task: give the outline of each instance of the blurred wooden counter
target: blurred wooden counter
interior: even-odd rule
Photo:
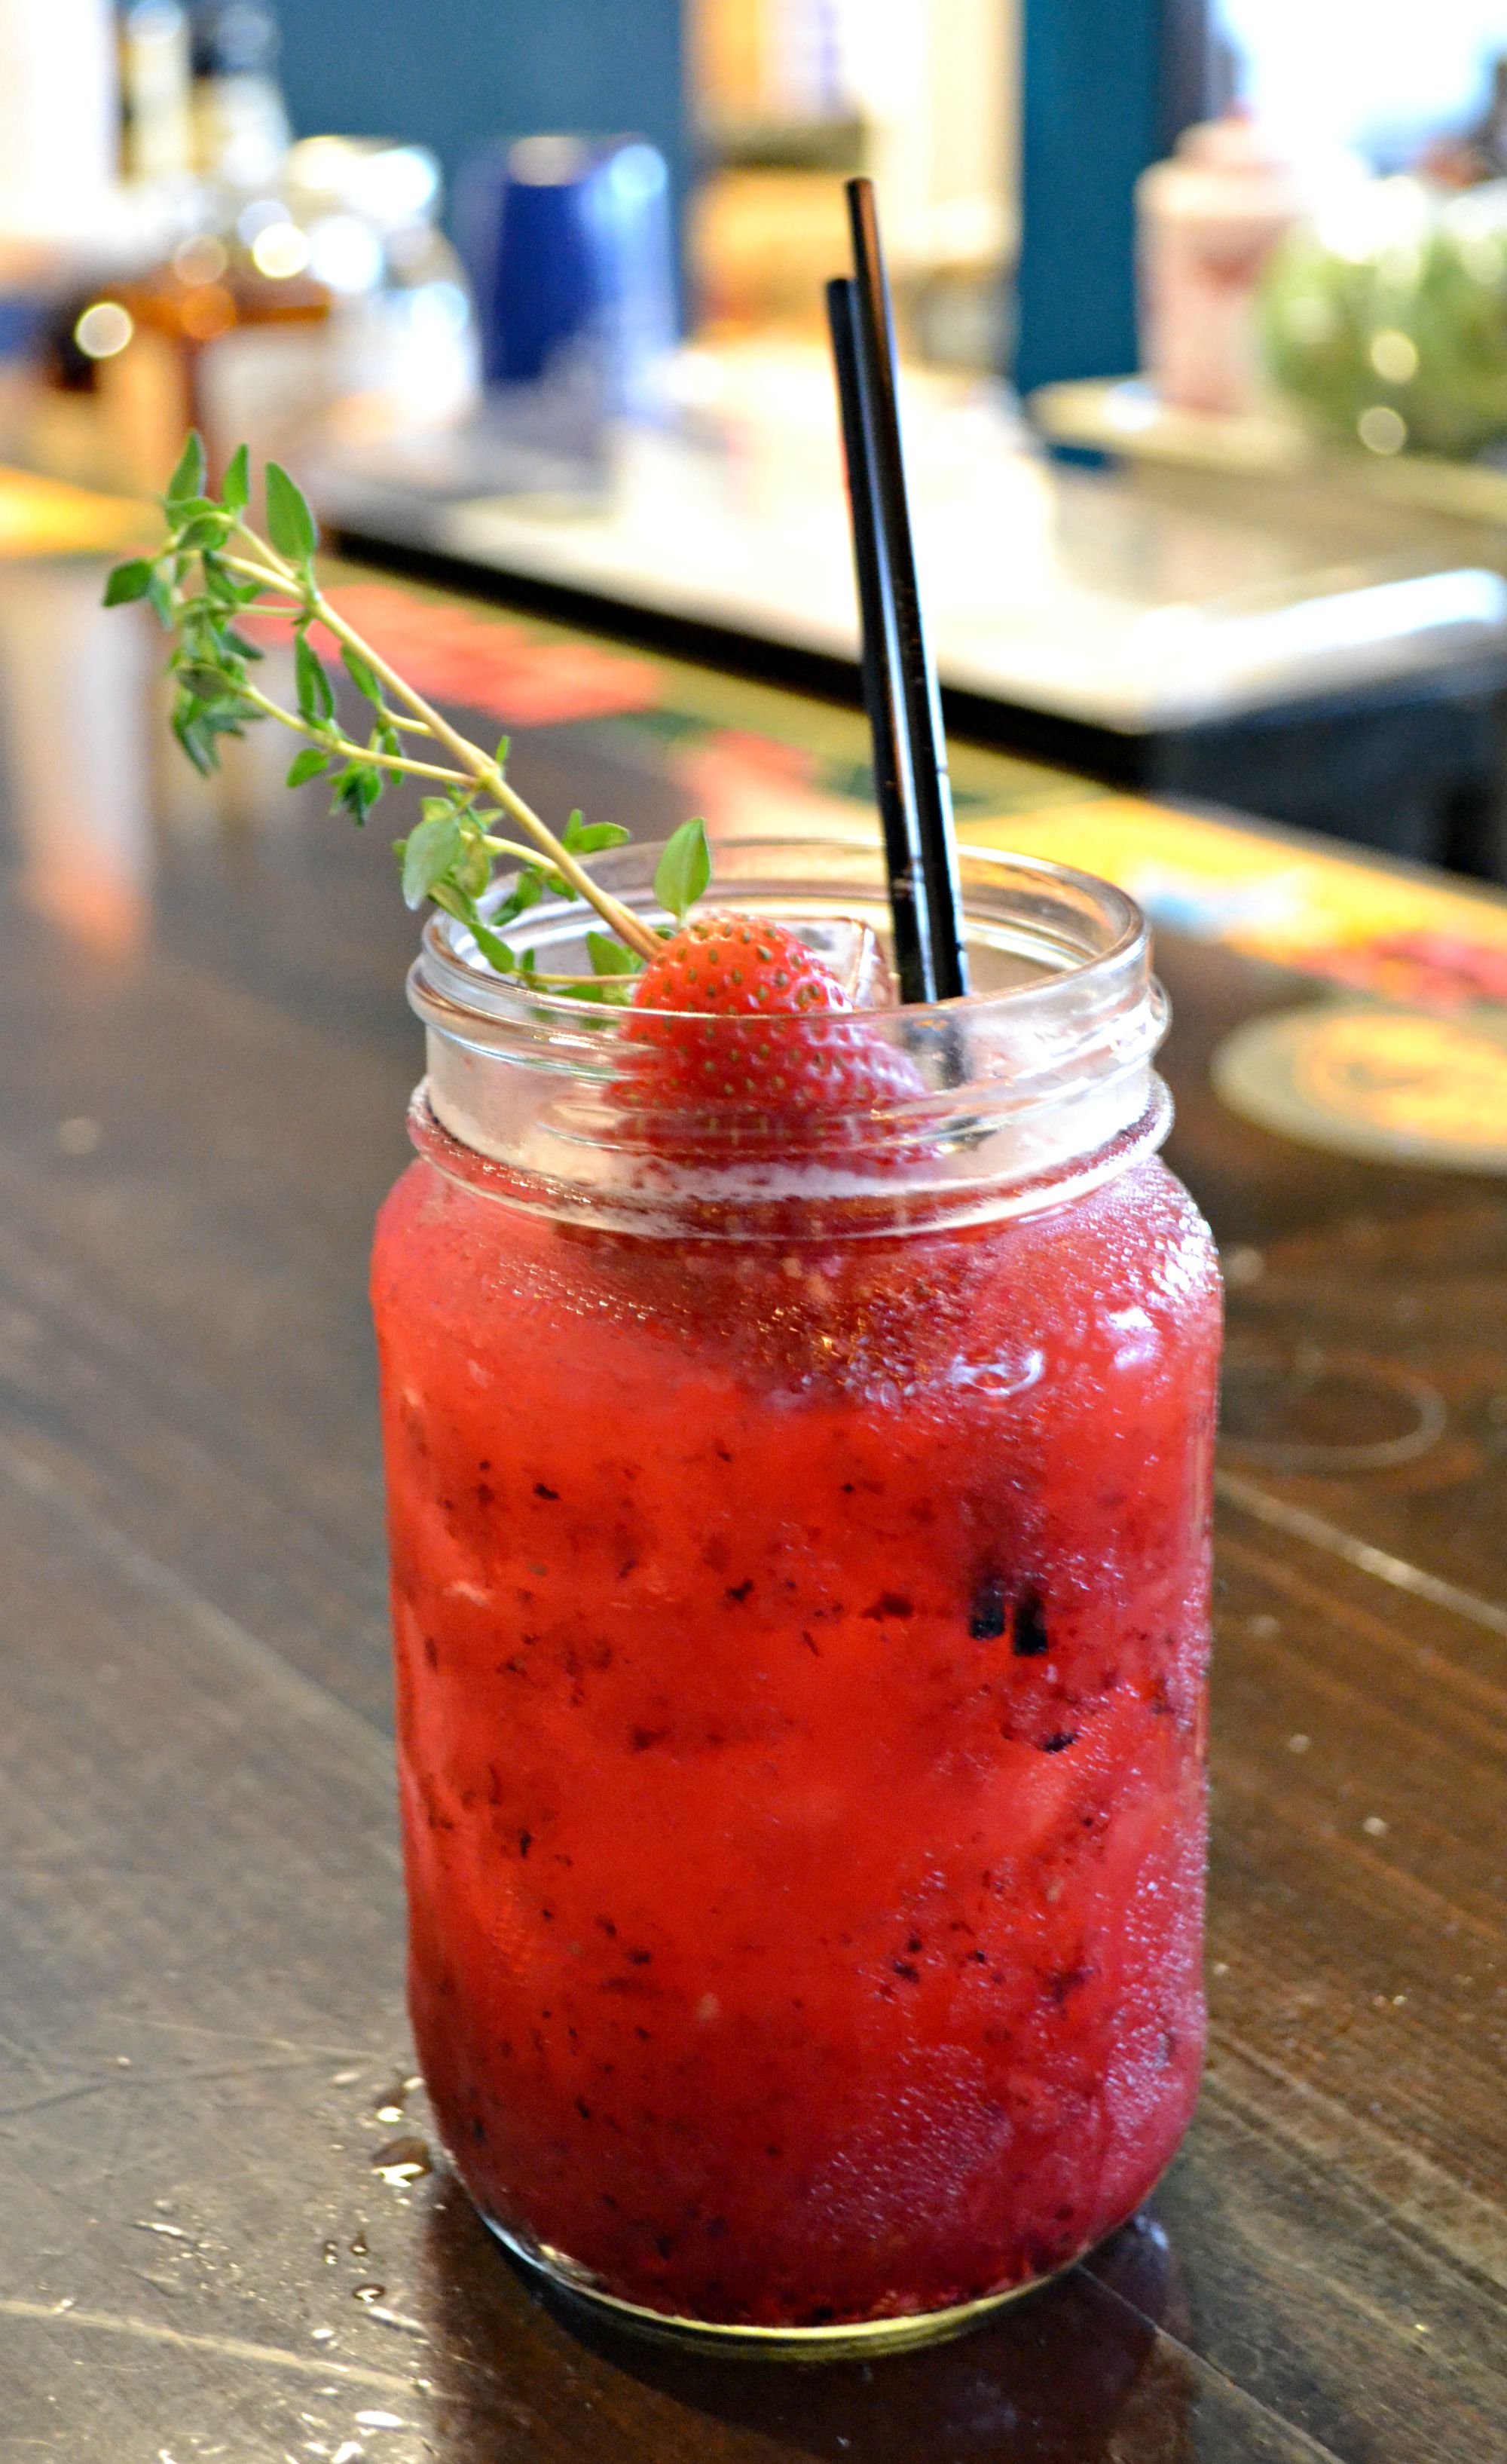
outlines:
[[[0,705],[6,800],[0,957],[0,1544],[5,1571],[0,1694],[0,2453],[9,2464],[1479,2464],[1507,2446],[1507,1180],[1345,1155],[1255,1126],[1211,1091],[1210,1060],[1252,1018],[1367,1003],[1495,1046],[1507,908],[1444,884],[1308,849],[1155,816],[1047,772],[959,748],[959,804],[969,830],[1120,863],[1154,904],[1177,1018],[1168,1059],[1181,1108],[1173,1159],[1212,1218],[1232,1275],[1232,1423],[1220,1519],[1209,2080],[1193,2133],[1151,2211],[1067,2281],[947,2351],[813,2373],[688,2363],[583,2336],[528,2298],[431,2156],[402,2015],[402,1908],[391,1784],[380,1485],[363,1281],[371,1212],[404,1158],[403,1114],[420,1046],[400,992],[413,932],[376,846],[279,789],[276,748],[251,747],[216,791],[201,791],[159,746],[150,627],[97,613],[98,572],[66,562],[0,573]],[[655,834],[700,807],[717,827],[863,824],[863,737],[853,715],[348,576],[453,701],[524,727],[516,769],[529,793]]]

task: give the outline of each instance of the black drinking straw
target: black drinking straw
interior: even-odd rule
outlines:
[[[923,625],[899,422],[893,320],[871,181],[857,177],[845,183],[856,266],[853,332],[872,482],[866,491],[851,485],[856,536],[862,526],[861,507],[871,506],[877,526],[876,560],[891,622],[886,632],[893,663],[892,697],[900,719],[915,847],[925,891],[924,924],[930,959],[930,999],[943,1000],[966,993],[969,983],[946,749],[937,685]],[[863,548],[858,547],[862,586]]]
[[[880,547],[880,525],[866,401],[860,366],[855,284],[847,277],[827,283],[827,308],[838,382],[861,620],[863,682],[872,737],[875,789],[882,821],[900,992],[905,1004],[928,1003],[937,998],[928,920],[926,888],[903,710],[899,697],[893,607]]]

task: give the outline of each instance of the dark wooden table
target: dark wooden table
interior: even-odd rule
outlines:
[[[400,987],[412,938],[376,824],[364,841],[274,785],[281,761],[258,748],[210,795],[167,765],[150,715],[149,635],[92,610],[98,576],[61,565],[0,573],[0,747],[7,818],[0,906],[0,2459],[84,2464],[1479,2464],[1507,2451],[1507,1615],[1498,1604],[1507,1496],[1507,1183],[1346,1162],[1245,1127],[1206,1090],[1209,1045],[1235,1020],[1303,995],[1298,979],[1209,944],[1166,939],[1181,1169],[1234,1261],[1233,1328],[1269,1384],[1226,1467],[1217,1617],[1211,2070],[1195,2126],[1153,2209],[1069,2280],[949,2350],[815,2372],[691,2364],[584,2335],[530,2299],[427,2152],[403,2013],[380,1489],[362,1264],[374,1203],[404,1161],[403,1108],[420,1055]],[[849,720],[683,677],[676,712],[543,726],[520,749],[524,786],[651,829],[684,816],[690,702],[704,757],[778,773],[780,729],[826,741]],[[1282,1448],[1281,1378],[1301,1386],[1305,1350],[1350,1361],[1354,1420],[1318,1472]],[[1398,1375],[1433,1397],[1431,1442],[1405,1462],[1370,1468],[1368,1405]],[[1021,771],[1010,791],[1025,803],[1072,790]]]

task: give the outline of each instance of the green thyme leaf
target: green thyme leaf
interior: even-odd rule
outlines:
[[[636,954],[620,941],[606,935],[590,930],[585,936],[594,970],[601,977],[617,977],[636,975],[641,971],[644,961]]]
[[[103,605],[107,607],[145,599],[151,587],[155,571],[153,561],[143,559],[137,559],[122,563],[114,568],[107,578],[103,595]]]
[[[631,1001],[631,985],[621,978],[601,978],[593,981],[552,985],[548,989],[557,997],[603,1006],[627,1006]]]
[[[215,549],[211,547],[201,552],[201,565],[207,597],[220,609],[236,609],[243,604],[241,587],[225,566]]]
[[[444,880],[434,883],[429,893],[434,903],[444,911],[469,926],[470,902]]]
[[[383,689],[375,672],[366,661],[349,646],[341,644],[342,662],[348,673],[361,694],[380,711],[384,709]]]
[[[704,821],[695,819],[681,825],[667,841],[657,868],[654,882],[655,895],[682,923],[690,907],[702,896],[710,884],[711,873],[710,852]]]
[[[437,882],[430,893],[435,902],[468,927],[482,954],[499,974],[515,973],[515,957],[509,944],[493,932],[481,917],[473,902],[448,883]]]
[[[295,677],[299,711],[306,719],[317,725],[327,725],[333,716],[335,709],[334,691],[322,664],[308,643],[303,633],[299,631],[295,642]]]
[[[226,680],[219,666],[199,664],[186,656],[173,661],[173,671],[178,675],[185,690],[204,700],[215,699],[220,693]]]
[[[242,735],[246,725],[259,720],[262,714],[247,707],[234,691],[219,693],[202,702],[200,715],[202,722],[218,734]]]
[[[244,512],[250,502],[251,487],[249,448],[244,442],[235,451],[228,464],[223,484],[222,498],[226,508],[234,513]]]
[[[207,473],[207,461],[203,441],[197,430],[191,430],[186,441],[181,457],[168,483],[164,500],[170,512],[176,510],[186,500],[204,496]]]
[[[499,771],[505,769],[511,747],[511,735],[504,734],[498,739],[493,759]]]
[[[219,767],[217,738],[226,736],[241,737],[246,720],[252,715],[233,695],[206,699],[186,691],[179,694],[172,717],[173,730],[186,754],[201,775],[207,776]]]
[[[471,897],[478,897],[490,885],[492,875],[492,860],[473,825],[469,827],[462,824],[462,852],[456,863],[452,876],[457,886]]]
[[[428,893],[434,902],[464,924],[470,932],[477,948],[495,971],[505,976],[520,973],[520,962],[511,945],[497,934],[482,916],[473,898],[469,896],[451,880],[440,879],[433,882]],[[525,969],[532,966],[534,955],[531,951]]]
[[[369,811],[383,792],[383,781],[379,771],[367,764],[353,762],[348,764],[337,784],[331,810],[346,810],[358,826],[363,825]]]
[[[219,765],[212,738],[205,738],[190,718],[175,715],[171,722],[174,734],[182,749],[201,777],[208,777]]]
[[[545,893],[545,883],[541,871],[532,869],[520,872],[511,892],[495,911],[493,919],[500,924],[509,924],[538,902]]]
[[[623,825],[607,823],[585,825],[578,814],[573,816],[562,836],[562,844],[572,853],[583,855],[626,844],[632,835]]]
[[[329,756],[317,747],[310,746],[299,752],[295,758],[287,773],[286,783],[289,788],[296,787],[324,773],[329,765]]]
[[[402,741],[395,728],[381,719],[371,730],[368,738],[369,749],[376,754],[383,755],[395,761],[403,753]],[[384,781],[387,785],[396,787],[403,783],[404,773],[397,766],[383,769]]]
[[[178,535],[177,545],[181,551],[192,553],[207,548],[211,550],[223,544],[227,531],[227,517],[216,511],[195,517]]]
[[[492,932],[473,913],[470,919],[470,927],[478,948],[493,969],[502,974],[516,972],[515,957],[509,944]]]
[[[442,811],[421,821],[405,841],[403,858],[403,894],[409,909],[417,909],[449,871],[463,851],[463,836],[460,823],[453,811]]]
[[[317,529],[311,508],[299,488],[279,464],[270,461],[266,468],[268,527],[273,547],[283,556],[296,562],[307,562],[317,547]]]

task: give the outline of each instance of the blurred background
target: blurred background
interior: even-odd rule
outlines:
[[[370,557],[412,565],[841,694],[852,693],[855,627],[821,286],[846,261],[841,180],[860,169],[877,180],[906,360],[907,442],[938,658],[955,719],[978,737],[1113,781],[1244,809],[1495,880],[1507,872],[1507,0],[407,0],[0,1],[0,462],[97,492],[135,497],[159,487],[191,419],[221,460],[241,436],[295,466],[334,531]]]

